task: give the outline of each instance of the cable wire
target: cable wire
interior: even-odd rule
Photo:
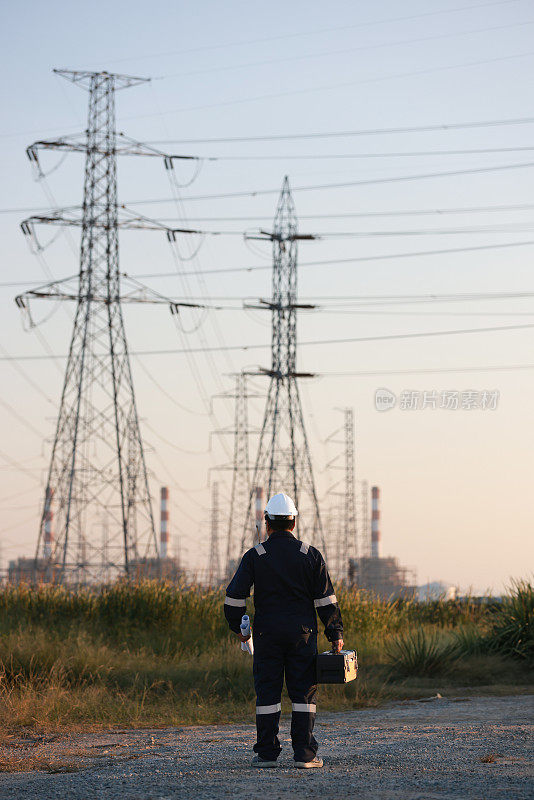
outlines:
[[[377,341],[411,339],[455,335],[462,335],[495,332],[516,331],[534,328],[534,323],[505,326],[490,326],[481,328],[403,333],[333,339],[307,340],[298,342],[300,347],[309,346],[332,345]],[[158,355],[165,355],[224,352],[242,352],[254,350],[269,349],[270,343],[260,343],[262,344],[213,346],[196,348],[178,348],[151,350],[133,351],[133,355],[144,357]],[[51,356],[28,356],[23,355],[15,357],[21,361],[31,361],[48,360]],[[66,354],[54,358],[67,358]],[[0,356],[0,361],[6,360]]]

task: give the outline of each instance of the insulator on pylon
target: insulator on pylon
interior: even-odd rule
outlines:
[[[45,559],[49,559],[51,557],[53,546],[53,516],[52,503],[54,495],[54,490],[47,486],[45,496],[44,519],[44,541],[43,554]]]
[[[371,490],[372,507],[371,532],[371,558],[379,558],[380,528],[380,509],[379,505],[380,497],[380,492],[379,487],[373,486]]]
[[[169,511],[168,507],[169,493],[169,489],[166,487],[161,487],[160,514],[160,552],[161,558],[168,558],[169,529]]]

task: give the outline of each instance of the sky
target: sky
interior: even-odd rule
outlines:
[[[176,166],[180,200],[173,199],[168,175],[159,159],[122,158],[119,167],[119,199],[137,212],[221,234],[178,239],[175,256],[162,232],[125,231],[121,235],[121,269],[170,297],[192,296],[224,305],[224,310],[182,312],[178,329],[165,307],[127,307],[126,314],[135,384],[154,497],[163,483],[170,487],[172,541],[189,570],[204,569],[208,559],[210,475],[221,480],[222,514],[227,515],[229,472],[215,469],[230,462],[231,437],[211,433],[232,427],[232,375],[241,369],[269,365],[270,322],[266,312],[242,309],[242,302],[270,296],[270,245],[243,237],[271,224],[284,175],[289,175],[302,233],[322,234],[322,238],[299,244],[299,298],[319,307],[299,314],[298,368],[318,374],[301,387],[305,417],[322,511],[328,511],[327,489],[337,478],[325,467],[339,452],[339,444],[326,441],[342,420],[339,408],[355,409],[357,480],[381,487],[381,550],[415,571],[419,583],[440,579],[477,592],[502,592],[512,579],[531,576],[534,562],[532,491],[534,331],[532,300],[534,121],[532,95],[534,10],[526,0],[481,3],[458,0],[361,2],[225,3],[116,2],[23,4],[1,2],[2,107],[0,228],[2,245],[0,288],[1,563],[34,552],[49,455],[72,322],[72,308],[33,304],[37,328],[27,331],[13,299],[23,289],[77,273],[79,239],[75,230],[42,229],[39,233],[44,250],[36,257],[18,225],[35,211],[81,203],[83,155],[43,154],[46,181],[36,181],[24,149],[34,141],[85,130],[88,94],[52,72],[53,68],[105,70],[151,78],[150,82],[117,93],[117,129],[169,152],[202,157],[200,172],[187,161]],[[198,354],[191,360],[182,353],[142,355],[142,351],[177,350],[187,347],[258,345],[257,349]],[[393,410],[377,411],[374,395],[380,388],[396,395]],[[250,401],[251,425],[261,424],[263,398]],[[445,393],[459,398],[459,408],[440,408]],[[267,385],[256,378],[253,388],[260,395]]]

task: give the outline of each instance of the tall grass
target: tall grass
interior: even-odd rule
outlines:
[[[136,585],[120,583],[105,588],[71,591],[63,587],[6,586],[0,590],[0,731],[27,726],[41,728],[87,725],[174,725],[219,722],[253,717],[254,700],[251,659],[241,652],[222,615],[223,592],[147,581]],[[428,682],[436,679],[453,681],[456,670],[465,686],[471,678],[480,685],[503,680],[527,683],[519,660],[512,670],[508,657],[528,650],[531,633],[531,594],[521,588],[521,597],[498,604],[464,601],[440,601],[430,604],[379,600],[369,595],[341,587],[337,593],[345,624],[345,642],[359,651],[360,671],[357,681],[345,686],[320,686],[319,701],[322,707],[343,708],[374,704],[387,697],[404,697],[427,691]],[[505,656],[486,653],[502,646]],[[455,670],[447,675],[454,653]],[[327,649],[327,641],[322,638],[319,649]],[[487,659],[493,659],[489,670],[485,666]],[[520,634],[512,627],[519,622]]]
[[[444,641],[437,631],[429,632],[421,628],[399,634],[386,645],[386,655],[390,668],[390,674],[405,677],[413,676],[422,677],[430,677],[447,672],[458,656],[455,648],[449,643]]]
[[[524,580],[513,583],[496,616],[489,639],[491,647],[494,651],[517,658],[523,659],[534,665],[534,585]]]

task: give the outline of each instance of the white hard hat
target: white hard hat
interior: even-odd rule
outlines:
[[[269,517],[284,516],[298,516],[298,511],[291,497],[283,493],[278,493],[271,497],[266,506],[265,512]]]

